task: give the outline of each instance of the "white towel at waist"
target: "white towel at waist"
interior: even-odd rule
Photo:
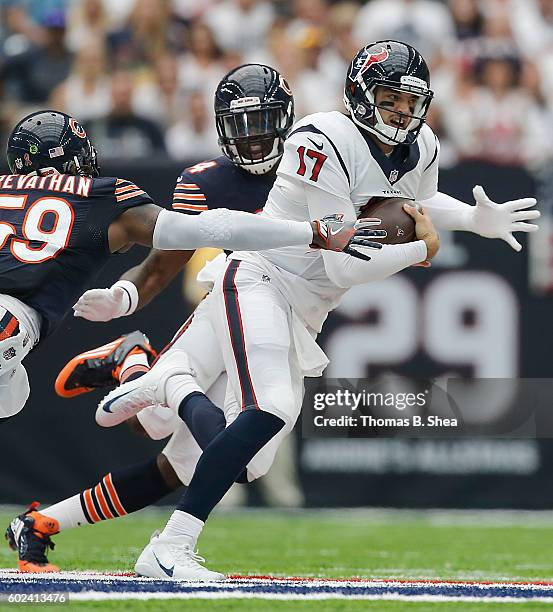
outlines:
[[[294,343],[298,360],[303,376],[310,377],[319,377],[329,363],[329,359],[316,341],[316,334],[313,330],[311,333],[292,308],[292,330]]]
[[[221,253],[212,260],[207,261],[203,268],[199,272],[196,279],[200,286],[208,291],[212,291],[214,283],[218,276],[224,272],[227,257],[225,253]]]

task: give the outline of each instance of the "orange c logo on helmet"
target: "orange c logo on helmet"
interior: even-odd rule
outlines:
[[[282,75],[279,74],[279,84],[282,89],[289,95],[293,95],[293,94],[290,87],[287,82]]]
[[[77,136],[81,138],[86,138],[86,133],[84,129],[80,124],[76,122],[74,118],[70,118],[69,121],[69,126],[72,132]]]

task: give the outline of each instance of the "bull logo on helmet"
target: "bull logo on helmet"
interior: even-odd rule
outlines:
[[[389,57],[389,52],[383,45],[380,50],[374,53],[368,53],[367,49],[365,48],[352,63],[352,67],[350,73],[350,77],[353,81],[360,75],[367,71],[370,66],[386,61]]]

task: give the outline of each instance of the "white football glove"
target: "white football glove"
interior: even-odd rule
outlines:
[[[533,232],[539,229],[537,225],[525,222],[540,218],[540,212],[536,210],[525,210],[536,205],[536,198],[526,198],[509,201],[501,204],[491,201],[481,186],[477,185],[472,189],[476,204],[471,215],[472,231],[486,238],[499,238],[505,241],[516,251],[521,251],[522,245],[513,237],[513,232],[517,231],[528,232]]]
[[[116,283],[111,288],[99,289],[92,289],[85,292],[73,307],[75,317],[81,317],[90,321],[105,322],[117,318],[130,315],[135,311],[138,304],[139,297],[137,288],[132,282],[123,280]]]

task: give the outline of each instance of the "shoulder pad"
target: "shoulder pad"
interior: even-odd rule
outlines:
[[[203,161],[185,169],[178,178],[176,184],[173,195],[173,209],[187,213],[199,213],[208,209],[208,205],[207,201],[209,192],[209,186],[215,179],[223,165],[221,158]]]
[[[351,138],[348,138],[347,117],[337,112],[311,114],[304,118],[294,126],[285,144],[284,155],[276,174],[288,176],[315,186],[341,197],[349,197],[352,178],[354,156],[351,145]]]

